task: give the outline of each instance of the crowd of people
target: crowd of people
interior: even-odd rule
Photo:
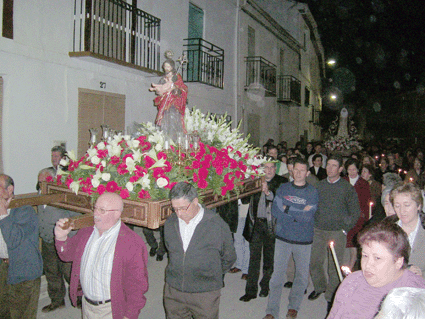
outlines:
[[[273,185],[272,192],[266,186],[257,197],[266,199],[264,208],[252,199],[246,217],[238,220],[246,225],[244,229],[238,228],[239,233],[250,225],[254,233],[269,235],[246,238],[251,252],[248,273],[242,276],[247,279],[245,294],[239,299],[245,303],[257,297],[259,264],[263,252],[263,277],[260,282],[260,297],[268,297],[265,319],[280,319],[279,306],[282,288],[291,288],[286,318],[296,318],[311,275],[314,290],[308,295],[308,300],[315,300],[323,293],[328,304],[327,310],[328,318],[359,318],[359,312],[366,306],[354,298],[334,300],[336,295],[347,294],[343,289],[362,290],[352,285],[340,285],[342,278],[336,266],[341,263],[356,275],[350,275],[349,279],[359,282],[360,273],[366,273],[364,281],[376,276],[390,277],[389,269],[368,267],[364,253],[369,248],[374,257],[383,251],[397,257],[399,253],[387,241],[387,237],[396,235],[390,234],[361,243],[360,239],[363,231],[370,231],[373,226],[390,223],[402,234],[407,234],[410,251],[403,257],[405,265],[398,268],[398,274],[408,268],[408,274],[418,275],[415,282],[389,280],[380,294],[370,291],[361,294],[369,312],[362,313],[361,318],[372,318],[379,312],[379,304],[392,287],[411,287],[424,288],[425,263],[425,249],[423,220],[424,174],[422,169],[423,151],[419,148],[401,151],[398,145],[390,142],[384,147],[368,146],[361,150],[353,149],[350,155],[327,151],[321,143],[307,143],[304,149],[299,142],[292,150],[285,141],[277,144],[271,139],[262,147],[262,155],[274,160],[274,176],[270,172],[270,163],[265,164],[266,181],[269,185],[279,174],[290,182],[280,181],[280,186]],[[312,195],[305,195],[305,185],[312,186],[317,193],[317,202],[311,202]],[[258,215],[260,211],[269,211],[272,217],[269,221],[264,214]],[[379,297],[373,302],[367,298],[369,292]],[[236,252],[240,251],[241,242],[236,241]],[[334,255],[330,254],[330,241],[333,245]],[[235,273],[241,270],[235,266],[230,272]],[[307,172],[300,181],[300,172]],[[382,246],[375,250],[376,243]],[[275,253],[269,251],[272,246]]]
[[[159,245],[152,230],[143,229],[149,247],[149,253],[143,239],[121,220],[123,201],[116,193],[103,193],[94,204],[94,226],[72,231],[68,221],[79,214],[47,205],[37,206],[37,212],[30,206],[11,208],[14,192],[14,180],[9,176],[0,173],[0,318],[36,318],[40,288],[40,276],[45,273],[50,304],[42,308],[42,312],[50,312],[65,307],[66,281],[69,285],[69,293],[73,306],[81,308],[83,318],[138,318],[146,302],[145,294],[149,288],[147,268],[148,254],[160,261],[167,256],[163,299],[166,319],[219,318],[220,291],[224,286],[224,278],[238,272],[246,283],[245,293],[239,299],[246,303],[258,297],[268,298],[264,319],[280,319],[280,305],[283,288],[290,289],[286,318],[296,318],[311,280],[314,290],[308,294],[308,300],[315,300],[323,294],[327,302],[327,318],[404,318],[407,312],[423,314],[425,289],[425,221],[423,210],[425,175],[422,169],[423,152],[419,147],[401,152],[398,146],[390,143],[387,147],[368,146],[361,150],[354,150],[350,156],[327,152],[321,143],[307,143],[305,148],[298,142],[293,150],[283,142],[276,144],[270,139],[261,151],[267,160],[263,165],[265,177],[260,192],[220,207],[215,212],[201,205],[195,188],[188,183],[177,183],[169,193],[173,212],[160,231]],[[52,166],[39,171],[37,186],[55,175],[65,150],[59,146],[51,150]],[[343,276],[338,268],[340,264],[348,267],[350,274]],[[408,297],[415,298],[415,304]]]

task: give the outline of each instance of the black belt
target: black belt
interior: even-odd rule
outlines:
[[[104,301],[94,301],[90,299],[85,296],[84,295],[85,300],[90,304],[96,306],[104,304],[111,302],[111,299]]]

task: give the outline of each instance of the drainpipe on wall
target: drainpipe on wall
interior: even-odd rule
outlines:
[[[238,83],[239,61],[239,28],[240,0],[236,0],[236,8],[235,27],[235,31],[234,42],[235,40],[234,51],[234,118],[233,123],[236,128],[239,120],[238,117],[238,92],[239,87]],[[244,124],[242,121],[241,132],[244,132]]]

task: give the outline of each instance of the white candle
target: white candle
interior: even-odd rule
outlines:
[[[335,265],[337,270],[338,276],[341,282],[343,281],[343,278],[341,270],[339,264],[336,254],[334,246],[334,242],[332,240],[329,244],[331,250]]]
[[[165,150],[168,150],[169,148],[169,141],[167,140],[165,140],[164,145]]]
[[[372,216],[372,208],[373,204],[372,200],[369,204],[369,220]]]

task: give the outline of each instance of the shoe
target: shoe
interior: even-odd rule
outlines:
[[[316,300],[322,293],[323,292],[319,292],[313,291],[308,297],[309,300]]]
[[[273,315],[269,314],[268,314],[262,319],[275,319],[275,317]]]
[[[82,309],[82,298],[83,297],[79,296],[77,298],[77,306],[75,306],[79,309]]]
[[[267,297],[269,293],[269,291],[267,290],[261,290],[259,296],[260,297]]]
[[[162,261],[164,257],[163,255],[157,254],[156,259],[156,261]]]
[[[231,268],[229,272],[232,273],[242,272],[241,271],[241,269],[234,267],[232,268]]]
[[[48,313],[53,311],[57,309],[60,309],[65,307],[65,302],[63,301],[62,303],[56,304],[52,304],[52,303],[42,308],[42,312],[44,313]]]
[[[242,274],[241,279],[243,280],[247,280],[248,276],[248,274]]]
[[[248,302],[253,299],[256,299],[256,296],[254,295],[245,294],[244,296],[240,297],[240,299],[239,300],[244,302]]]
[[[293,282],[289,281],[287,281],[284,285],[285,288],[292,288]]]
[[[293,319],[297,318],[298,311],[297,313],[297,311],[293,309],[289,309],[287,313],[286,318],[289,319],[287,318]]]
[[[304,294],[307,294],[307,288],[304,292]]]
[[[152,257],[156,255],[157,249],[157,248],[152,247],[150,250],[149,255]]]

